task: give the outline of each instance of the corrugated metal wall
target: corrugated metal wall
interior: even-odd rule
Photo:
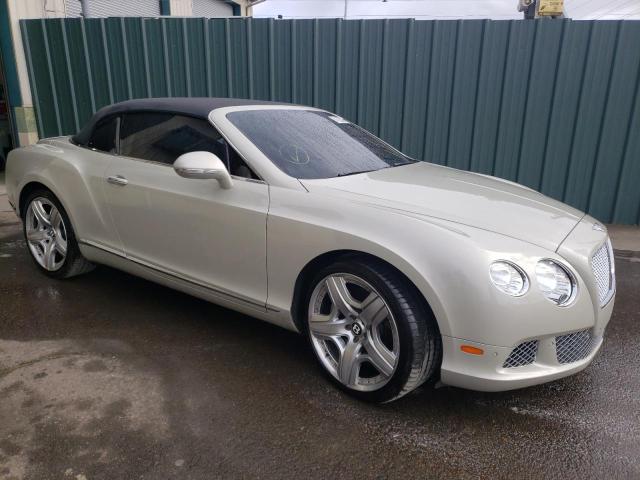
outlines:
[[[130,98],[153,96],[229,96],[286,101],[322,107],[335,111],[377,134],[411,156],[454,167],[491,174],[519,182],[578,207],[607,222],[640,223],[640,22],[536,21],[293,20],[249,19],[108,18],[83,20],[79,19],[28,20],[21,22],[41,137],[74,133],[98,107]]]

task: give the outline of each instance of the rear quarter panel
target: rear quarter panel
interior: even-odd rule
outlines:
[[[103,189],[106,171],[110,159],[109,155],[76,146],[69,141],[69,137],[57,137],[49,139],[41,140],[38,144],[13,150],[9,155],[6,170],[7,193],[10,200],[16,208],[19,215],[23,214],[20,210],[20,197],[25,187],[34,181],[40,183],[53,192],[60,202],[69,216],[77,238],[96,241],[121,252],[122,249],[105,204]]]

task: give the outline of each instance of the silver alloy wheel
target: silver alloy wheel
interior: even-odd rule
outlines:
[[[60,212],[49,199],[42,197],[36,197],[29,205],[26,213],[25,224],[26,239],[31,252],[38,263],[48,271],[56,271],[62,266],[67,254],[67,231]]]
[[[328,276],[318,283],[311,295],[308,313],[308,322],[312,343],[322,363],[333,376],[343,384],[353,389],[363,391],[373,391],[382,388],[393,375],[397,367],[400,347],[398,329],[389,306],[379,293],[368,283],[355,275],[343,273],[337,273]]]

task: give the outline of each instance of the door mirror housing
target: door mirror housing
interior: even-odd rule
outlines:
[[[233,184],[231,177],[223,162],[214,153],[203,151],[196,151],[183,154],[177,158],[173,165],[175,172],[181,177],[193,179],[216,179],[222,188],[227,189],[231,188]]]

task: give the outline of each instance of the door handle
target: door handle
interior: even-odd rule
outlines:
[[[125,178],[119,175],[114,175],[116,176],[109,176],[107,179],[108,182],[115,185],[124,186],[128,184],[128,180]]]

